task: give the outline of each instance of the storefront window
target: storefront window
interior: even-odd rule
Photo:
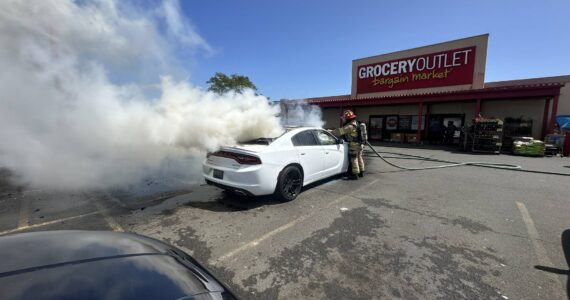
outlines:
[[[370,140],[382,140],[383,138],[383,132],[382,134],[383,128],[384,117],[370,117],[369,136]]]

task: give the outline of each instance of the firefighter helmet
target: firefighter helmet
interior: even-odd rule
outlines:
[[[357,117],[351,110],[348,110],[344,111],[343,115],[343,119],[344,119],[348,121],[350,121],[356,119]]]

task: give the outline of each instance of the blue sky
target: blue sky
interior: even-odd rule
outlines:
[[[351,86],[351,63],[353,59],[397,51],[485,33],[490,33],[487,59],[486,82],[493,81],[570,74],[570,0],[550,1],[497,0],[469,1],[312,1],[308,0],[270,1],[193,1],[181,1],[182,12],[214,50],[210,55],[192,54],[187,63],[191,81],[197,85],[206,86],[205,81],[217,71],[247,75],[257,86],[260,92],[274,100],[285,98],[293,99],[320,96],[349,94]]]

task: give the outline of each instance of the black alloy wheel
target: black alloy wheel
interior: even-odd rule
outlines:
[[[275,194],[282,201],[291,201],[295,199],[300,192],[302,187],[303,180],[301,172],[298,167],[294,166],[289,166],[280,173]]]

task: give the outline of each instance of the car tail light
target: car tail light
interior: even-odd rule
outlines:
[[[232,159],[239,163],[239,164],[250,165],[254,165],[261,164],[261,160],[258,157],[250,155],[240,154],[224,151],[216,151],[218,152],[209,153],[208,152],[207,157],[214,156],[227,158]]]
[[[245,155],[241,155],[239,154],[234,156],[236,157],[234,158],[237,162],[241,164],[254,165],[261,164],[261,160],[257,157],[255,156]]]

